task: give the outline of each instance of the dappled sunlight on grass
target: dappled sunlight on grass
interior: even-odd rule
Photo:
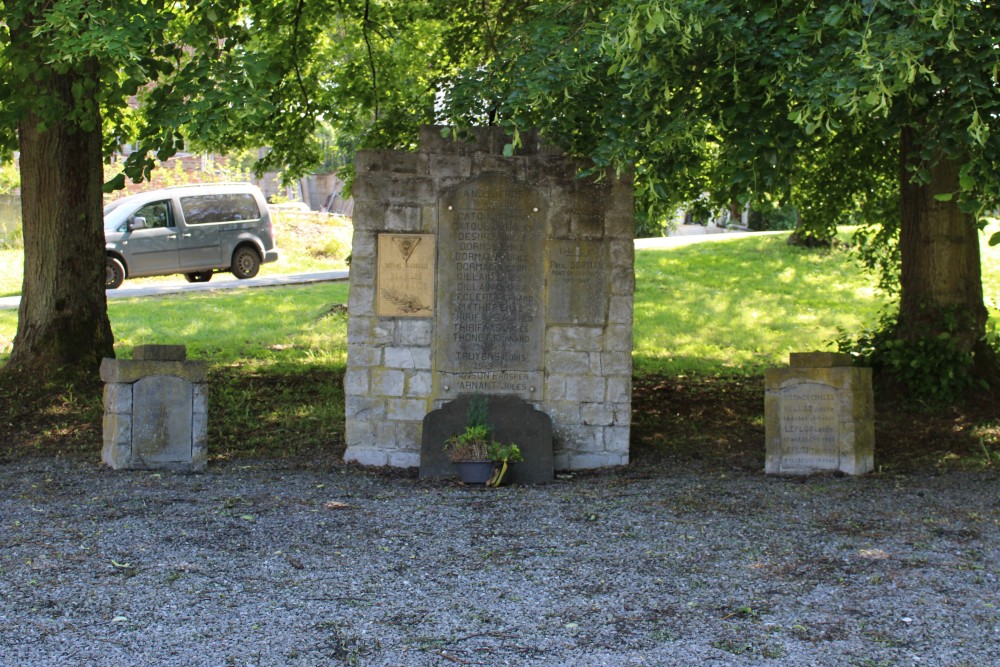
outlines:
[[[347,283],[324,283],[315,285],[214,293],[202,292],[151,298],[132,299],[111,302],[109,311],[116,340],[116,353],[120,356],[131,356],[131,348],[143,344],[185,344],[190,358],[204,359],[223,364],[251,359],[270,365],[296,361],[318,361],[325,364],[343,363],[346,353],[346,314],[341,307],[347,300]]]
[[[638,251],[636,257],[635,352],[637,369],[684,373],[694,362],[702,372],[759,372],[765,367],[786,363],[790,351],[825,349],[841,328],[852,331],[874,320],[883,300],[877,296],[870,280],[861,274],[850,255],[843,251],[807,250],[786,246],[784,236],[767,236],[685,246],[675,248]]]

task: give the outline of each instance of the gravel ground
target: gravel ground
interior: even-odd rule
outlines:
[[[308,466],[277,461],[221,462],[199,475],[112,471],[90,461],[25,459],[0,463],[0,665],[898,665],[977,666],[1000,664],[1000,482],[996,471],[904,476],[831,477],[791,480],[738,471],[630,469],[567,477],[547,486],[484,490],[319,462]]]

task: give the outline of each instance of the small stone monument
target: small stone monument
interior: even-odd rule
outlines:
[[[811,352],[790,354],[790,368],[769,369],[765,374],[766,474],[804,475],[838,471],[858,476],[873,470],[874,424],[874,402],[870,368],[852,367],[850,355],[837,353]]]
[[[102,462],[115,469],[163,469],[194,472],[204,470],[207,462],[207,363],[198,361],[186,361],[186,348],[181,345],[146,345],[134,347],[133,360],[103,359],[100,370],[101,379],[105,382]]]

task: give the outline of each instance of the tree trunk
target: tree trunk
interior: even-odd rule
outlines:
[[[104,289],[105,269],[102,192],[103,179],[100,112],[93,94],[90,99],[74,98],[74,89],[96,91],[96,67],[89,71],[83,66],[61,74],[46,66],[41,54],[29,44],[31,37],[25,30],[12,31],[12,53],[30,61],[40,74],[35,79],[33,89],[21,92],[38,100],[39,111],[26,114],[19,123],[22,214],[24,249],[24,276],[17,331],[7,369],[45,375],[60,370],[96,371],[102,358],[113,356],[113,341]]]
[[[901,262],[899,335],[907,341],[948,333],[956,336],[960,350],[976,352],[980,369],[993,366],[992,355],[983,343],[988,313],[983,301],[979,232],[972,216],[962,212],[957,201],[960,162],[938,154],[936,162],[923,165],[930,172],[930,183],[916,184],[906,166],[907,157],[913,155],[915,147],[914,130],[907,128],[902,131],[900,164],[901,194],[900,246]],[[979,359],[982,355],[992,359]]]

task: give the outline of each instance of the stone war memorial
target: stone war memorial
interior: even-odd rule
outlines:
[[[425,127],[416,152],[372,151],[358,153],[356,165],[353,254],[351,263],[346,391],[346,460],[374,466],[421,467],[421,475],[447,474],[435,443],[423,443],[425,417],[471,395],[486,396],[502,430],[530,441],[530,424],[550,422],[552,445],[531,443],[532,456],[551,459],[550,470],[584,469],[627,464],[629,453],[633,289],[633,203],[631,183],[610,173],[586,178],[577,176],[585,165],[527,135],[513,156],[504,156],[505,135],[497,128],[478,128],[467,138],[453,139],[440,127]],[[441,424],[460,422],[461,409],[453,407]]]
[[[766,474],[803,475],[826,472],[840,472],[852,475],[859,475],[873,471],[874,428],[874,403],[871,368],[852,367],[850,355],[837,353],[812,352],[791,354],[789,368],[769,369],[765,375],[765,417],[766,449],[765,470]]]

